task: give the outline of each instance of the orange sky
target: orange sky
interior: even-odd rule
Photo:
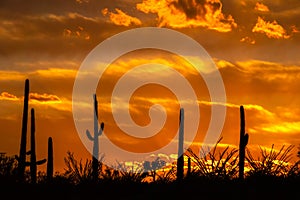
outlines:
[[[47,0],[41,1],[1,0],[0,5],[0,151],[10,155],[18,154],[20,142],[23,92],[25,79],[30,78],[30,107],[36,110],[36,143],[38,160],[47,156],[47,137],[53,137],[55,170],[61,170],[65,167],[63,159],[70,150],[79,158],[89,158],[90,154],[81,142],[75,127],[72,115],[72,92],[76,74],[83,60],[94,47],[107,38],[123,31],[135,28],[153,26],[173,29],[189,36],[201,44],[213,59],[222,76],[227,96],[227,114],[222,136],[222,145],[238,146],[239,138],[239,105],[244,105],[246,110],[246,129],[250,136],[248,147],[255,150],[260,146],[270,148],[273,143],[278,150],[284,144],[292,144],[296,146],[300,145],[300,61],[299,57],[300,47],[300,2],[296,0],[267,0],[263,1],[247,0],[242,1],[236,0],[229,1],[223,0],[98,0]],[[185,72],[190,68],[174,55],[149,50],[148,52],[137,52],[120,58],[112,64],[112,71],[107,71],[106,90],[102,92],[100,84],[96,94],[101,98],[99,105],[100,121],[107,121],[107,130],[113,132],[115,127],[110,125],[109,114],[102,99],[108,93],[112,83],[122,71],[129,67],[153,60],[168,65],[182,64],[179,70],[193,81],[192,72]],[[144,115],[148,106],[158,101],[167,107],[173,106],[177,109],[178,105],[163,104],[162,98],[167,99],[173,95],[163,91],[154,95],[137,91],[131,105],[132,109],[139,111],[132,114],[138,124],[145,125],[149,117]],[[203,95],[198,97],[201,116],[210,116],[211,101],[203,83],[194,88]],[[202,117],[199,132],[207,129],[209,118]],[[177,126],[177,113],[169,113]],[[170,124],[170,129],[174,129],[174,125]],[[203,136],[200,133],[199,142]]]

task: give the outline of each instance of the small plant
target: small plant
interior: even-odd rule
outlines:
[[[91,161],[87,159],[84,164],[81,159],[79,162],[75,159],[74,155],[75,154],[68,151],[67,153],[67,157],[64,158],[65,164],[67,168],[65,170],[64,176],[66,176],[69,181],[75,184],[79,184],[80,183],[91,179],[92,175],[92,163]]]
[[[132,163],[132,165],[130,166],[126,165],[123,163],[121,163],[117,162],[118,165],[117,168],[119,172],[119,181],[128,182],[140,183],[144,180],[147,175],[147,173],[145,173],[143,168],[140,164],[136,163]]]
[[[157,181],[156,180],[157,174],[157,170],[161,169],[162,168],[166,165],[166,162],[158,157],[153,161],[145,161],[143,162],[143,166],[144,170],[148,172],[148,174],[152,179],[153,182]]]
[[[176,166],[172,164],[171,165],[160,169],[158,171],[156,174],[157,174],[157,177],[156,182],[161,183],[170,183],[175,180],[176,180]]]
[[[291,160],[291,155],[290,153],[294,146],[290,145],[285,148],[285,144],[277,152],[274,148],[274,143],[269,151],[260,147],[261,155],[260,153],[261,157],[256,158],[255,160],[249,150],[247,150],[247,156],[246,158],[249,164],[250,169],[248,173],[248,176],[257,177],[267,177],[265,176],[272,177],[270,176],[277,177],[285,177],[287,176],[296,170],[297,170],[296,165],[289,165],[289,161]]]
[[[64,175],[71,183],[77,184],[85,182],[89,182],[89,181],[93,180],[93,172],[92,161],[88,159],[83,163],[83,162],[80,158],[80,161],[77,161],[74,156],[74,153],[68,151],[67,153],[67,157],[64,158],[65,163],[66,167],[64,170],[65,170]],[[102,170],[102,161],[103,157],[101,157],[99,162],[98,165],[98,172],[99,174]]]
[[[232,149],[230,150],[228,145],[222,152],[221,150],[218,154],[216,151],[217,147],[220,142],[222,138],[221,138],[213,148],[212,151],[207,152],[202,148],[200,151],[200,156],[198,156],[195,152],[190,149],[187,150],[188,155],[191,159],[191,160],[194,164],[193,171],[192,169],[191,174],[210,179],[219,179],[226,180],[230,179],[235,178],[238,172],[238,158],[236,155],[238,151],[237,149]]]
[[[16,178],[16,176],[15,176],[17,171],[18,163],[16,159],[12,156],[8,156],[4,154],[6,153],[0,153],[0,178],[5,180],[7,179],[12,180]]]

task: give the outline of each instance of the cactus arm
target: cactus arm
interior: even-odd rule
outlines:
[[[47,159],[41,159],[43,160],[36,161],[36,165],[41,165],[45,163],[46,163]]]
[[[249,137],[248,133],[247,132],[244,136],[244,142],[243,140],[244,143],[245,148],[248,143]]]
[[[94,136],[95,138],[98,133],[98,103],[97,99],[96,94],[93,95],[94,101]]]
[[[89,140],[93,141],[94,139],[95,138],[91,136],[93,135],[91,135],[89,130],[86,130],[86,134]]]
[[[98,136],[101,136],[104,129],[104,123],[102,121],[98,134]]]

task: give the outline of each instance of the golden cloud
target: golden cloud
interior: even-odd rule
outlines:
[[[2,92],[0,95],[0,100],[6,100],[17,101],[20,99],[18,97],[14,95],[7,92]]]
[[[232,63],[228,61],[224,60],[222,60],[214,59],[214,63],[215,61],[217,68],[218,66],[218,69],[229,67],[234,67],[236,66]]]
[[[137,9],[145,13],[154,13],[158,15],[158,26],[163,27],[165,26],[174,28],[197,27],[205,27],[209,29],[214,30],[221,32],[229,32],[233,28],[238,27],[231,15],[225,16],[222,12],[222,4],[220,0],[177,0],[143,0],[143,2],[136,5]]]
[[[242,42],[243,42],[251,44],[255,44],[257,42],[255,40],[247,36],[245,37],[244,37],[239,41]]]
[[[263,127],[261,127],[261,130],[273,133],[300,133],[300,122],[284,122],[280,123],[267,125],[265,123]]]
[[[236,61],[236,66],[238,70],[242,71],[243,73],[252,74],[260,74],[259,78],[268,81],[272,81],[280,79],[287,81],[291,81],[298,80],[300,77],[300,70],[299,66],[295,65],[284,65],[280,63],[271,62],[258,60],[247,60],[249,61],[237,62]]]
[[[277,21],[270,22],[266,21],[260,17],[258,17],[256,25],[253,27],[252,32],[264,33],[267,37],[271,38],[280,39],[287,39],[291,36],[287,35],[287,34],[285,29],[280,25],[279,25]]]
[[[76,0],[76,2],[80,4],[85,3],[89,3],[89,0]]]
[[[115,9],[116,13],[112,12],[109,12],[107,8],[106,8],[101,11],[103,15],[104,16],[109,15],[110,21],[116,25],[122,26],[126,26],[127,27],[131,25],[141,25],[142,23],[138,18],[134,17],[131,16],[127,14],[121,10],[117,8]]]
[[[292,32],[293,33],[299,33],[300,32],[298,28],[294,25],[291,26]]]
[[[12,81],[19,80],[23,80],[27,77],[25,75],[19,72],[15,71],[0,71],[1,76],[0,77],[0,81],[6,81],[10,80]]]
[[[275,116],[276,115],[263,107],[264,106],[253,104],[246,104],[242,106],[247,110],[253,110],[259,112],[262,116],[270,118],[274,118]],[[216,102],[204,101],[200,101],[197,103],[204,105],[208,105],[208,106],[212,105],[216,105],[225,106],[229,108],[240,108],[240,105],[235,104],[231,103],[225,103]]]
[[[257,2],[255,6],[255,10],[263,12],[269,12],[270,11],[268,7],[269,6],[267,6],[262,3]]]
[[[90,36],[88,32],[84,30],[84,28],[80,26],[79,26],[74,30],[68,29],[64,29],[63,34],[64,37],[71,38],[79,38],[87,40],[91,39],[90,38]]]
[[[44,77],[49,77],[53,78],[57,77],[66,78],[72,78],[76,77],[77,71],[78,70],[70,69],[53,68],[48,68],[50,69],[37,70],[34,72],[32,72],[32,74],[36,73],[37,74]]]
[[[61,101],[59,97],[55,95],[49,94],[43,93],[45,94],[31,93],[29,95],[30,101],[42,103],[48,103],[46,104],[53,103],[60,103]]]

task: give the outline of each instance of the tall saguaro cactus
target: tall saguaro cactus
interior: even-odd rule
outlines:
[[[179,135],[178,150],[177,167],[177,180],[182,180],[184,175],[184,158],[183,151],[184,133],[184,109],[182,108],[180,109],[179,124]]]
[[[245,134],[245,116],[244,107],[242,106],[240,106],[240,135],[239,152],[239,179],[242,180],[244,179],[244,168],[245,154],[245,150],[246,146],[248,143],[249,136],[246,132]]]
[[[34,110],[32,107],[31,112],[31,130],[30,143],[31,147],[30,154],[30,166],[31,182],[36,183],[36,175],[37,171],[36,162],[36,157],[35,140],[35,117]]]
[[[98,103],[97,99],[96,94],[93,95],[94,101],[94,136],[92,136],[89,130],[86,130],[87,137],[92,141],[93,141],[93,149],[92,166],[92,170],[93,168],[92,174],[94,180],[95,178],[95,181],[98,177],[98,173],[99,163],[98,159],[99,155],[99,142],[98,137],[101,136],[104,128],[104,123],[102,122],[100,126],[100,130],[98,127]]]
[[[48,140],[48,150],[47,165],[47,180],[50,181],[52,179],[53,175],[53,144],[52,137],[49,137]]]
[[[18,160],[18,177],[20,181],[24,181],[24,175],[26,163],[26,149],[27,131],[28,114],[28,110],[29,92],[29,80],[27,79],[25,80],[24,99],[23,111],[22,126],[21,137],[20,146],[20,150]]]
[[[34,183],[36,183],[37,167],[37,165],[40,165],[45,163],[46,161],[46,159],[41,160],[37,161],[36,160],[36,156],[35,139],[35,113],[33,107],[31,110],[31,136],[30,140],[31,150],[29,151],[30,155],[30,162],[25,164],[28,166],[29,164],[30,168],[31,182]]]

